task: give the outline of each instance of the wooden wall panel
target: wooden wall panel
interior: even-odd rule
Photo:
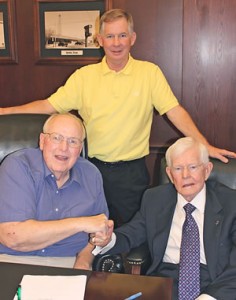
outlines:
[[[185,0],[184,5],[184,33],[183,56],[183,104],[191,114],[200,129],[212,144],[230,149],[236,151],[236,125],[235,121],[236,113],[236,103],[235,99],[236,91],[236,32],[236,0]]]

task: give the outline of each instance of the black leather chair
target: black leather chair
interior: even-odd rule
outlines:
[[[43,125],[45,121],[49,116],[42,114],[17,114],[15,115],[1,115],[0,118],[0,163],[4,158],[5,156],[15,151],[23,148],[32,147],[37,147],[38,145],[39,135],[42,130]]]
[[[140,274],[145,275],[146,272],[150,264],[151,260],[147,245],[143,244],[141,247],[132,249],[128,254],[125,262],[122,255],[104,255],[100,257],[95,259],[94,264],[94,269],[99,271],[118,272],[124,272],[124,265],[129,265],[132,274]],[[220,161],[215,159],[211,159],[214,165],[213,171],[210,175],[209,179],[215,180],[222,183],[232,189],[236,189],[236,159],[229,159],[229,162],[226,164]],[[164,184],[169,182],[168,178],[165,171],[166,166],[166,162],[164,158],[161,161],[161,163],[158,181],[159,184]]]

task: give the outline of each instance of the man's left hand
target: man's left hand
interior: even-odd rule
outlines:
[[[211,145],[206,146],[208,147],[209,156],[213,158],[216,158],[220,160],[225,163],[229,162],[227,157],[232,158],[236,158],[236,153],[234,152],[229,151],[224,149],[217,148]]]

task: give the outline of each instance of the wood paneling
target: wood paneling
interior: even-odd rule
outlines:
[[[235,99],[236,91],[236,33],[236,0],[227,0],[185,0],[184,5],[184,32],[183,55],[183,104],[191,114],[200,129],[212,144],[234,150],[236,150],[236,125],[235,121],[236,113],[236,103]]]

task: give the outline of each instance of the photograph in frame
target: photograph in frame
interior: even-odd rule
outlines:
[[[0,64],[13,64],[17,63],[16,41],[15,10],[15,0],[0,0]]]
[[[95,11],[65,11],[45,12],[45,49],[81,49],[88,48],[86,49],[100,48],[96,40],[96,35],[99,29],[99,25],[100,11],[99,10]]]
[[[3,13],[4,12],[0,11],[0,49],[4,49],[6,48],[5,41],[4,26]]]
[[[75,64],[84,65],[97,62],[101,60],[104,54],[102,49],[97,42],[96,37],[99,30],[99,22],[101,14],[106,10],[111,8],[111,0],[79,1],[71,1],[71,0],[60,2],[53,0],[34,0],[37,2],[36,11],[36,34],[35,32],[36,40],[35,46],[36,52],[36,61],[40,64],[48,63],[55,64]]]

